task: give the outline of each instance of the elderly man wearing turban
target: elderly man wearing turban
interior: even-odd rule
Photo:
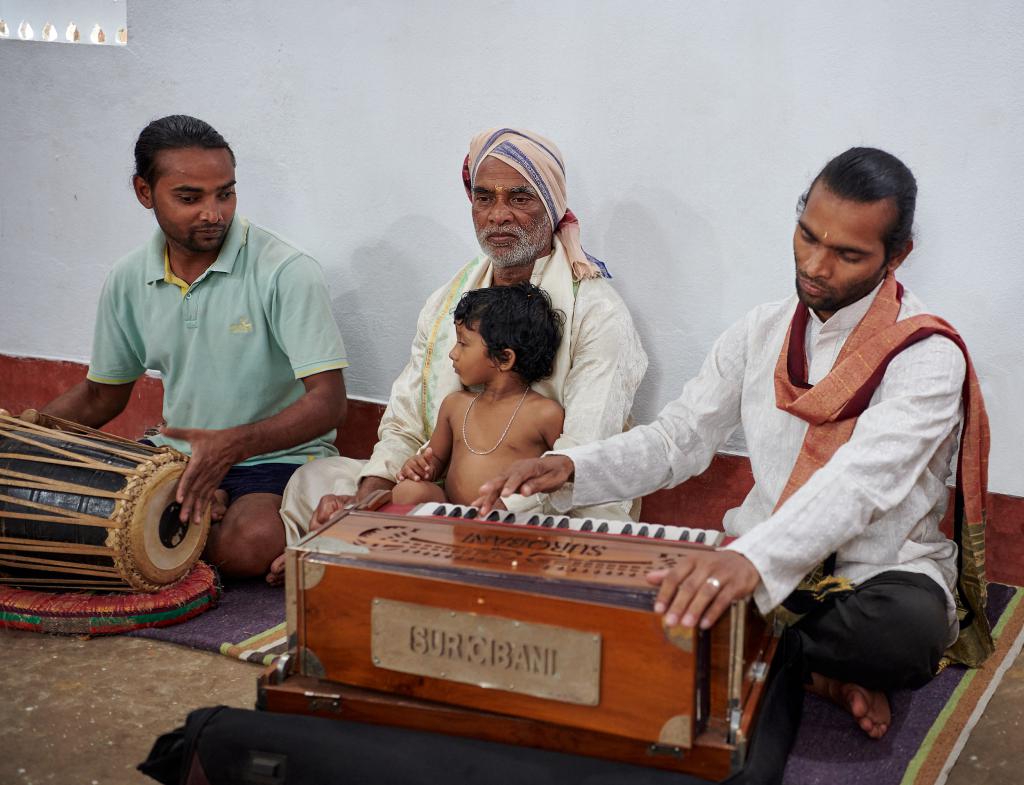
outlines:
[[[447,357],[456,340],[451,310],[465,291],[529,280],[549,293],[554,307],[565,315],[567,324],[551,377],[533,385],[538,392],[561,403],[565,410],[564,429],[554,448],[561,449],[591,442],[624,430],[636,390],[647,368],[647,359],[627,308],[607,280],[609,276],[604,264],[585,253],[579,240],[579,223],[566,204],[565,170],[561,153],[552,142],[532,132],[506,128],[487,131],[473,138],[462,175],[472,206],[472,218],[482,252],[429,297],[419,316],[409,362],[395,383],[378,434],[379,440],[368,463],[342,458],[319,459],[298,470],[286,489],[281,513],[291,543],[305,532],[314,514],[321,523],[353,497],[360,500],[375,490],[392,487],[403,464],[429,440],[442,399],[462,387]],[[530,497],[510,496],[501,501],[510,510],[566,511],[557,499],[538,494]],[[576,510],[573,514],[622,519],[629,517],[629,501]],[[280,574],[284,560],[275,564]]]

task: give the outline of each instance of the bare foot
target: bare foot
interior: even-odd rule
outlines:
[[[227,511],[229,498],[227,493],[224,489],[219,489],[214,492],[214,497],[211,506],[211,521],[217,521],[222,520]]]
[[[283,585],[285,576],[286,554],[282,554],[273,560],[265,579],[268,584],[274,586],[278,586]]]
[[[812,683],[807,687],[810,692],[828,699],[851,714],[868,737],[874,739],[880,739],[887,731],[891,722],[891,709],[886,694],[881,691],[870,690],[854,683],[844,683],[813,672]]]

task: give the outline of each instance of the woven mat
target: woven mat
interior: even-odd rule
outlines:
[[[200,617],[172,628],[137,630],[129,635],[165,641],[195,648],[217,652],[246,661],[261,664],[269,664],[277,655],[286,651],[287,646],[284,618],[284,589],[267,585],[262,579],[228,582],[224,586],[218,605]]]
[[[805,697],[803,720],[787,764],[784,781],[788,785],[937,785],[943,783],[1006,670],[1013,664],[1024,642],[1024,589],[990,583],[988,613],[996,638],[996,651],[981,669],[947,668],[923,688],[913,691],[899,691],[890,696],[894,722],[882,740],[870,740],[854,726],[848,714],[831,704],[812,696]]]

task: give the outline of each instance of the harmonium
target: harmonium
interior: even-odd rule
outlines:
[[[666,625],[653,608],[656,590],[644,577],[650,570],[667,567],[721,541],[721,532],[648,524],[493,512],[482,520],[474,508],[433,504],[398,508],[383,494],[373,503],[345,511],[288,550],[286,580],[289,651],[261,676],[257,704],[265,710],[325,716],[549,749],[677,771],[717,781],[742,766],[777,637],[748,601],[737,602],[709,631]]]

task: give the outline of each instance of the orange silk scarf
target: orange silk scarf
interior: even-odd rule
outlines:
[[[850,439],[857,421],[883,377],[889,363],[901,350],[932,335],[942,335],[955,343],[963,353],[967,368],[962,394],[964,413],[954,497],[954,536],[958,546],[958,580],[955,594],[960,622],[960,636],[947,653],[950,660],[977,667],[994,648],[985,611],[984,536],[990,432],[980,386],[964,342],[952,325],[933,315],[920,315],[897,321],[904,289],[891,274],[887,276],[864,318],[847,339],[830,373],[813,386],[808,385],[804,342],[809,312],[805,305],[799,304],[789,329],[775,371],[776,403],[781,409],[810,423],[802,447],[790,476],[776,506],[776,510]],[[820,567],[798,587],[824,596],[835,582]]]

